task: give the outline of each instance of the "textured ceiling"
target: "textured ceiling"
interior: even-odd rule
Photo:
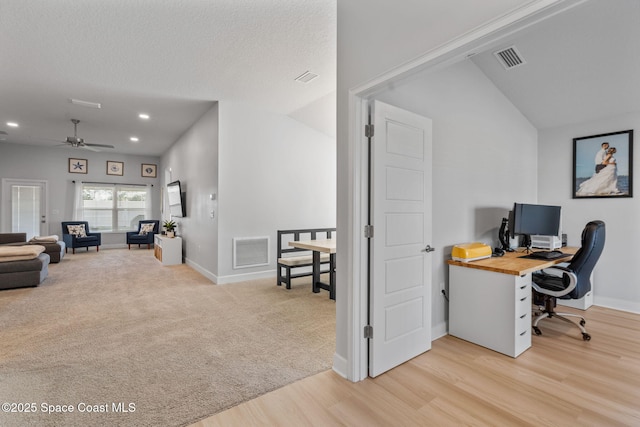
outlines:
[[[54,146],[74,133],[70,118],[81,119],[77,134],[88,142],[116,145],[114,152],[159,155],[216,101],[246,102],[270,111],[287,114],[309,123],[319,115],[309,107],[331,108],[336,84],[336,0],[25,0],[1,0],[0,11],[0,130],[9,133],[8,142]],[[518,33],[471,58],[538,130],[640,110],[640,0],[591,0]],[[493,56],[493,51],[514,43],[528,63],[506,72]],[[100,102],[104,108],[96,110],[70,105],[69,98]],[[294,78],[308,70],[321,76],[308,84],[297,83]],[[136,117],[139,112],[149,113],[152,118],[144,123]],[[6,127],[7,120],[21,123],[18,129]],[[129,143],[130,135],[141,138],[138,144]]]
[[[74,133],[70,118],[81,119],[77,134],[88,142],[115,145],[115,152],[159,155],[216,101],[246,102],[269,111],[289,115],[336,90],[336,0],[136,0],[3,0],[0,4],[0,130],[9,133],[8,142],[53,146]],[[102,103],[103,109],[97,110],[71,105],[70,98]],[[308,70],[321,76],[307,84],[296,82],[295,78]],[[136,117],[141,111],[150,114],[151,120],[143,122]],[[19,122],[20,128],[7,128],[6,121]],[[128,141],[134,135],[141,139],[136,145]]]

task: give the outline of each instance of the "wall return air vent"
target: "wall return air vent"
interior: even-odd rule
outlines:
[[[269,239],[268,235],[263,237],[233,238],[233,268],[235,269],[269,265]]]
[[[515,46],[511,46],[493,53],[494,55],[505,69],[509,70],[522,65],[526,63],[522,56]]]

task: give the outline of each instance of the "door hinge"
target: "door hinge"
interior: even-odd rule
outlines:
[[[373,238],[374,230],[374,229],[373,225],[365,225],[364,228],[364,237],[367,238]]]
[[[364,328],[364,338],[367,339],[372,339],[373,337],[373,329],[371,325],[366,325]]]
[[[365,137],[370,138],[374,136],[374,125],[372,124],[368,124],[366,125],[365,126]]]

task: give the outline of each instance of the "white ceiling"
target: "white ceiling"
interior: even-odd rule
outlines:
[[[640,0],[591,0],[524,31],[484,52],[472,57],[472,61],[476,64],[529,120],[536,128],[542,129],[577,123],[640,111]],[[527,63],[506,71],[492,54],[497,50],[514,44]]]
[[[9,133],[7,142],[53,146],[74,134],[71,118],[79,118],[78,135],[88,143],[113,144],[117,153],[160,155],[216,101],[246,102],[272,112],[290,115],[336,90],[336,0],[62,0],[2,0],[0,7],[0,130]],[[100,110],[71,105],[70,98],[102,103]],[[320,76],[307,85],[293,80],[307,70]],[[136,116],[142,112],[150,114],[151,120],[142,121]],[[6,127],[8,121],[19,122],[19,128]],[[136,135],[141,141],[135,145],[128,140]]]
[[[74,133],[70,118],[81,119],[77,134],[88,142],[115,145],[118,153],[160,155],[217,100],[247,102],[270,111],[286,114],[311,124],[318,108],[333,110],[336,82],[336,0],[72,0],[2,0],[0,9],[0,131],[9,132],[8,142],[53,146]],[[640,0],[592,0],[522,31],[471,58],[539,130],[547,128],[640,111]],[[492,56],[495,50],[514,44],[527,64],[507,71]],[[102,103],[103,109],[95,110],[69,104],[70,97]],[[296,82],[294,78],[308,70],[321,76],[308,84]],[[150,113],[151,119],[145,123],[136,117],[139,112]],[[9,120],[21,123],[17,130],[4,125]],[[129,143],[130,135],[141,138],[138,144]]]

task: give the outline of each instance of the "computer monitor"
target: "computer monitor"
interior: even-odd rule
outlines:
[[[544,205],[515,203],[513,210],[509,216],[509,231],[512,238],[516,235],[522,235],[529,236],[533,235],[556,236],[560,235],[561,213],[561,207]]]

